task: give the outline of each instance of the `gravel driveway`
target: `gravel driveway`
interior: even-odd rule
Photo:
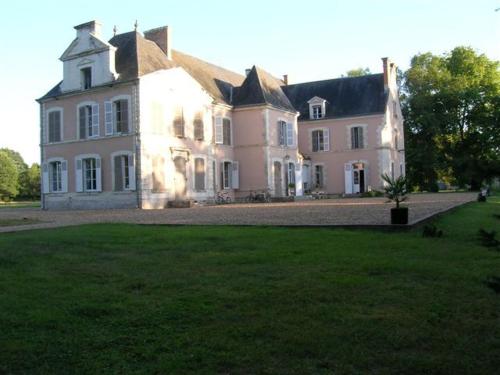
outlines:
[[[277,225],[324,226],[349,225],[356,226],[385,225],[390,224],[390,208],[394,206],[384,198],[340,198],[292,202],[294,203],[246,204],[237,204],[214,206],[200,206],[182,209],[142,210],[132,209],[63,211],[42,211],[34,208],[0,209],[0,221],[24,218],[41,221],[35,224],[0,227],[0,232],[5,232],[43,228],[49,228],[92,223],[123,223],[156,224],[257,225]],[[410,207],[410,224],[414,224],[428,217],[476,199],[476,193],[440,193],[436,194],[412,194],[406,204]]]

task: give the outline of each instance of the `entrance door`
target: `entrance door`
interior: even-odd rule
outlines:
[[[281,163],[279,162],[274,162],[274,180],[275,196],[281,197],[283,195],[282,186],[282,172]]]
[[[360,170],[359,173],[360,185],[359,189],[360,193],[364,193],[365,191],[365,173],[364,169]]]
[[[175,200],[182,200],[186,198],[187,188],[187,177],[186,160],[184,157],[178,156],[174,158],[175,170],[174,185],[175,183]]]

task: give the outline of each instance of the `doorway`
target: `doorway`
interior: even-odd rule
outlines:
[[[281,163],[276,161],[275,163],[274,161],[274,184],[275,196],[280,197],[281,197],[283,193],[282,188],[282,172]]]
[[[175,173],[174,177],[175,191],[175,200],[182,200],[186,198],[187,190],[187,171],[186,164],[187,162],[185,158],[181,156],[174,157]]]

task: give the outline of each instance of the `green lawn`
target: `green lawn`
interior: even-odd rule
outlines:
[[[0,201],[0,209],[5,208],[35,208],[40,207],[40,201],[18,201],[6,202]]]
[[[483,204],[473,202],[434,222],[445,233],[443,238],[421,238],[421,228],[410,232],[380,232],[364,230],[219,227],[182,227],[119,225],[90,225],[50,230],[0,234],[0,373],[97,374],[123,373],[168,374],[332,374],[497,374],[500,367],[500,296],[484,285],[487,276],[500,275],[500,253],[479,246],[476,236],[478,228],[499,229],[500,198],[496,197]]]

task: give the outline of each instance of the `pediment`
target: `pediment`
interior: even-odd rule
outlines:
[[[307,103],[312,104],[323,104],[327,101],[326,100],[317,96],[312,97]]]
[[[84,55],[88,55],[100,52],[104,50],[115,49],[115,47],[91,34],[88,34],[86,37],[73,39],[73,41],[63,54],[60,59],[62,61],[74,58],[80,56]]]
[[[88,58],[83,58],[85,59],[80,60],[77,65],[77,66],[81,66],[88,65],[94,63],[94,60],[92,60]]]

